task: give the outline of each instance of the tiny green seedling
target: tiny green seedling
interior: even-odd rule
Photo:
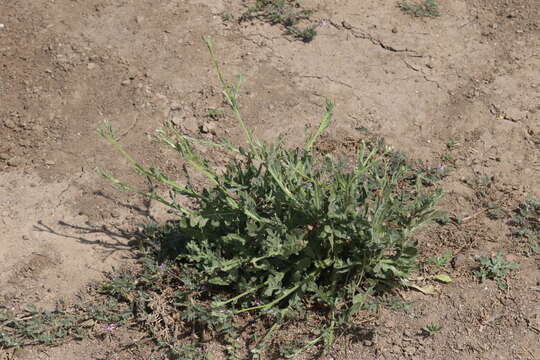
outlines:
[[[221,15],[222,21],[227,22],[233,19],[233,18],[232,14],[226,12]]]
[[[448,213],[446,212],[441,212],[440,216],[436,219],[436,222],[440,225],[445,225],[451,222],[451,219]]]
[[[445,267],[453,256],[453,252],[447,252],[445,254],[428,258],[428,262],[438,267]]]
[[[207,116],[214,120],[216,120],[225,117],[225,112],[223,109],[219,108],[212,108],[208,110]]]
[[[480,280],[480,282],[484,282],[487,279],[495,280],[498,286],[502,290],[506,290],[508,287],[508,285],[504,279],[509,272],[519,267],[519,264],[510,262],[505,262],[503,259],[503,254],[501,251],[494,257],[487,257],[483,256],[479,258],[479,265],[478,269],[473,272]]]
[[[458,146],[459,144],[456,140],[452,139],[451,139],[447,141],[446,145],[447,149],[451,150]]]
[[[540,202],[530,197],[521,203],[515,211],[515,215],[512,219],[511,224],[517,228],[513,232],[514,235],[531,239],[533,240],[540,239]]]
[[[438,9],[438,5],[435,0],[426,0],[420,3],[413,4],[406,2],[399,3],[399,7],[405,12],[417,17],[437,17],[441,15]]]
[[[317,33],[316,28],[315,26],[309,26],[301,30],[292,27],[288,29],[291,34],[300,39],[304,42],[310,42],[313,40]]]
[[[454,159],[452,155],[448,153],[444,153],[446,154],[441,155],[440,160],[441,158],[441,161],[446,163],[450,163],[454,162]]]
[[[529,248],[525,252],[526,256],[531,256],[540,252],[540,201],[536,200],[529,196],[524,202],[522,202],[514,212],[515,214],[510,223],[515,228],[512,232],[514,236],[527,239],[529,243]]]
[[[430,337],[434,336],[437,333],[443,328],[441,325],[435,323],[431,323],[422,328],[423,335],[426,337]]]

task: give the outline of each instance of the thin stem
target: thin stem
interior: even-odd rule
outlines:
[[[228,300],[220,302],[213,304],[217,307],[221,307],[226,305],[232,302],[234,302],[245,296],[250,294],[258,290],[268,284],[270,280],[267,280],[266,282],[248,290]]]

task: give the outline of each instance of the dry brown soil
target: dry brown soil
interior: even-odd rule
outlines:
[[[304,6],[316,10],[315,21],[322,20],[316,39],[306,44],[284,36],[282,28],[257,21],[239,24],[235,21],[248,1],[230,0],[0,0],[0,29],[0,304],[15,310],[31,303],[49,307],[59,300],[73,301],[89,281],[100,278],[112,266],[129,262],[133,257],[131,243],[139,225],[162,213],[154,204],[114,190],[94,172],[96,167],[105,167],[135,183],[139,182],[124,162],[95,132],[104,119],[111,121],[129,151],[145,163],[156,163],[166,170],[175,168],[175,159],[146,139],[164,120],[172,120],[188,135],[210,137],[228,136],[241,142],[240,132],[230,117],[215,121],[206,117],[209,109],[224,106],[202,37],[213,35],[219,56],[228,73],[242,72],[246,78],[241,104],[248,124],[260,138],[269,140],[281,133],[292,145],[302,140],[305,126],[319,121],[326,96],[336,101],[335,122],[325,142],[335,148],[367,131],[385,137],[390,144],[416,158],[436,162],[446,151],[447,140],[456,140],[454,172],[443,182],[447,193],[441,206],[467,221],[422,234],[419,239],[426,256],[453,250],[452,284],[440,286],[435,297],[412,291],[402,293],[413,309],[407,314],[385,310],[377,315],[375,336],[358,341],[342,341],[325,357],[337,359],[540,359],[540,257],[522,255],[525,245],[511,236],[506,220],[489,220],[468,181],[486,176],[492,179],[488,197],[508,212],[529,193],[540,198],[540,3],[536,0],[440,0],[440,18],[414,18],[402,12],[393,0],[305,0]],[[149,359],[150,354],[133,350],[134,338],[115,336],[110,340],[73,342],[53,348],[0,349],[0,359]],[[495,254],[499,249],[522,266],[509,277],[509,291],[501,292],[493,282],[481,284],[470,274],[477,256]],[[418,336],[420,329],[430,323],[441,323],[443,329],[432,338]],[[233,14],[233,20],[223,21],[224,13]]]

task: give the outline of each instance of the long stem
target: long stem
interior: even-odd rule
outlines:
[[[282,325],[282,324],[278,319],[267,332],[264,336],[257,344],[257,345],[253,351],[252,349],[252,353],[257,354],[255,353],[260,353],[265,346],[269,339],[272,333]]]
[[[270,280],[267,280],[266,282],[248,290],[228,300],[216,303],[215,306],[217,307],[221,307],[228,304],[232,302],[234,302],[245,296],[258,290],[268,284]]]
[[[293,287],[288,290],[281,296],[277,298],[269,303],[261,305],[251,307],[239,310],[235,312],[235,314],[239,314],[245,312],[255,310],[272,307],[274,305],[278,303],[290,295],[298,289],[303,283],[301,283]]]
[[[206,43],[219,79],[221,83],[224,88],[224,94],[229,105],[233,111],[234,115],[236,119],[239,123],[243,130],[248,141],[249,145],[256,155],[257,153],[254,140],[251,133],[247,127],[241,116],[238,106],[238,97],[232,87],[228,84],[223,75],[223,73],[214,52],[213,43],[211,37],[205,36],[203,38]]]

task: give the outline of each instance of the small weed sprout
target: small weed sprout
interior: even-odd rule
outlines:
[[[440,325],[435,323],[431,323],[422,328],[423,335],[427,337],[431,337],[438,333],[443,327]]]
[[[522,202],[514,212],[515,213],[510,223],[515,228],[512,232],[514,236],[527,239],[529,243],[529,249],[526,250],[526,255],[530,256],[540,252],[540,201],[536,200],[529,196],[524,202]]]
[[[308,20],[314,11],[303,9],[297,1],[281,0],[256,0],[255,5],[251,7],[241,16],[240,21],[245,21],[256,18],[266,21],[272,24],[279,24],[285,27],[287,33],[305,42],[311,42],[317,33],[315,24],[302,28],[298,24],[303,20]]]
[[[441,15],[438,9],[438,5],[435,0],[425,0],[420,3],[413,4],[406,2],[399,3],[399,7],[405,12],[418,17],[437,17]]]
[[[459,146],[459,142],[453,139],[449,139],[446,144],[446,146],[448,150],[452,150],[458,146]]]
[[[483,283],[487,279],[495,280],[498,286],[502,290],[506,290],[508,286],[504,279],[509,272],[519,267],[519,264],[510,262],[508,263],[503,260],[503,254],[501,250],[495,257],[487,257],[483,256],[479,258],[479,265],[478,269],[473,272]]]
[[[440,216],[436,219],[436,222],[440,225],[444,225],[448,224],[452,221],[448,213],[446,212],[442,212]]]
[[[411,235],[418,229],[439,216],[434,206],[442,195],[440,190],[427,190],[415,169],[408,164],[403,156],[397,156],[381,142],[363,143],[359,148],[354,163],[338,160],[330,156],[323,157],[314,151],[316,141],[331,124],[334,104],[328,100],[322,121],[300,149],[287,149],[279,138],[275,143],[264,143],[256,139],[242,118],[239,108],[239,86],[229,84],[222,72],[210,38],[206,38],[206,43],[223,89],[225,99],[244,134],[247,143],[246,147],[236,147],[227,141],[217,142],[203,141],[184,136],[170,126],[158,131],[156,139],[179,153],[192,170],[204,175],[210,185],[201,190],[191,185],[181,185],[155,168],[146,168],[125,151],[108,123],[98,131],[127,159],[136,172],[153,182],[159,182],[169,187],[171,199],[130,186],[103,170],[98,171],[120,189],[132,191],[165,204],[178,213],[178,220],[152,228],[153,235],[161,245],[161,257],[169,259],[182,269],[178,276],[183,291],[180,299],[175,300],[174,312],[180,311],[184,323],[226,335],[230,352],[235,354],[238,335],[234,319],[248,313],[255,318],[272,319],[271,324],[250,351],[260,355],[281,326],[294,314],[308,311],[307,304],[316,304],[327,315],[313,339],[287,353],[292,356],[316,345],[330,346],[334,341],[336,331],[347,324],[355,313],[364,307],[371,294],[403,286],[408,275],[417,267],[417,246]],[[215,171],[193,146],[193,142],[230,152],[231,159],[224,172]],[[185,205],[175,199],[179,196],[192,199],[195,205]],[[124,297],[117,285],[108,290]],[[155,286],[156,282],[150,279],[147,286]],[[260,6],[271,2],[259,1]],[[203,293],[207,302],[200,300]]]
[[[452,155],[448,153],[442,154],[440,158],[442,162],[447,163],[453,163],[455,161]]]
[[[515,211],[515,214],[511,222],[516,228],[513,232],[514,235],[534,240],[540,239],[540,202],[530,197],[521,203]]]
[[[317,33],[316,28],[315,26],[309,26],[301,30],[292,27],[288,29],[289,32],[296,37],[307,43],[313,40]]]
[[[444,254],[439,256],[430,257],[428,260],[429,263],[438,267],[445,267],[452,258],[453,257],[453,253],[452,252],[448,252]]]
[[[227,22],[233,19],[233,18],[232,14],[225,12],[224,14],[223,12],[221,16],[222,20],[222,21]]]
[[[217,120],[224,117],[225,116],[225,112],[223,109],[219,108],[212,108],[208,110],[207,116],[212,119],[215,120]]]

